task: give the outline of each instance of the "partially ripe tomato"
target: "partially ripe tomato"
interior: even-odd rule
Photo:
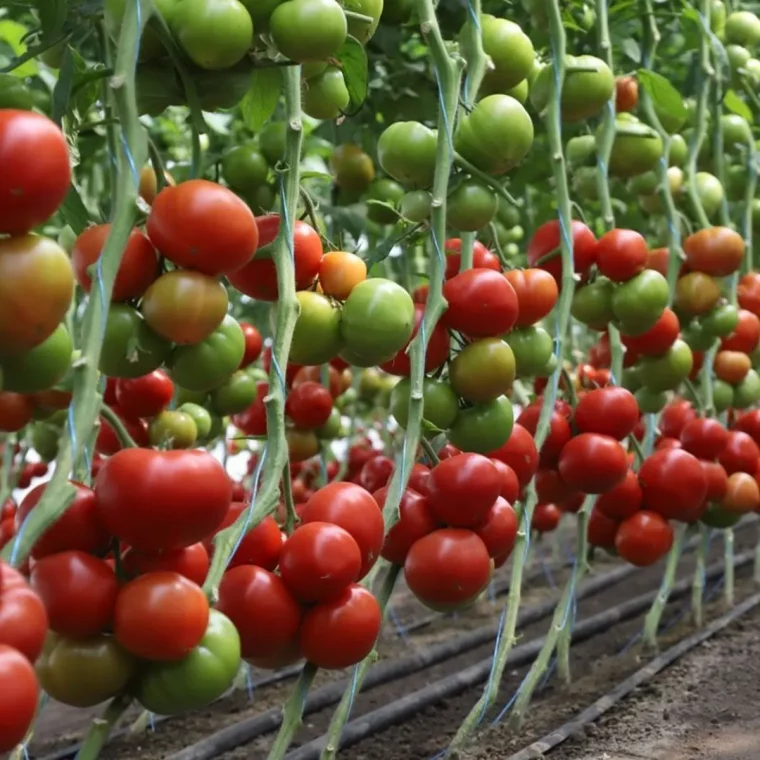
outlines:
[[[726,491],[719,505],[726,511],[735,514],[744,514],[760,510],[760,486],[755,478],[746,473],[737,472],[728,476]]]

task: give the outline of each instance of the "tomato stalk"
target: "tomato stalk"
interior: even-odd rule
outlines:
[[[597,183],[599,194],[603,224],[606,231],[613,229],[615,225],[615,221],[611,198],[608,175],[608,167],[616,133],[616,107],[614,94],[607,103],[602,118],[600,130],[600,138],[596,142],[597,160]],[[607,0],[596,0],[597,30],[598,45],[601,59],[614,71],[608,21]]]
[[[280,180],[283,199],[280,224],[272,255],[276,267],[278,288],[277,314],[267,395],[264,399],[267,424],[267,442],[261,456],[266,458],[259,492],[255,495],[249,511],[245,509],[233,524],[215,536],[213,560],[203,589],[214,604],[218,598],[218,586],[238,541],[243,533],[251,530],[277,507],[281,476],[288,463],[288,451],[285,433],[284,412],[286,390],[284,380],[295,325],[299,312],[299,306],[296,296],[293,248],[293,233],[299,195],[299,171],[302,140],[300,66],[284,67],[283,75],[285,94],[287,128],[285,151]]]
[[[466,107],[471,107],[475,100],[488,66],[488,59],[484,51],[482,40],[481,18],[482,14],[481,0],[468,0],[468,17],[461,31],[461,42],[462,50],[466,63],[466,71],[463,86],[463,100]]]
[[[102,404],[100,411],[101,415],[112,428],[119,442],[123,448],[137,448],[137,444],[131,436],[117,414],[106,404]]]
[[[748,176],[745,188],[742,230],[745,242],[745,252],[740,271],[742,275],[754,270],[755,266],[753,250],[753,204],[758,177],[758,159],[754,139],[751,134],[746,149],[747,154]],[[732,303],[736,304],[736,286],[738,277],[736,274],[732,281],[732,289],[731,293]]]
[[[283,709],[283,719],[280,729],[266,760],[280,760],[284,757],[295,734],[301,726],[303,710],[307,695],[318,669],[315,665],[307,662],[304,667]]]
[[[147,154],[146,136],[137,111],[134,76],[142,30],[153,9],[152,0],[138,0],[127,4],[116,51],[114,73],[109,82],[114,112],[119,118],[123,148],[118,153],[118,182],[114,192],[114,215],[109,233],[101,255],[101,285],[98,296],[89,297],[82,324],[81,355],[73,364],[73,414],[69,415],[62,434],[54,472],[38,504],[20,528],[16,539],[5,547],[2,556],[17,567],[25,560],[35,542],[63,513],[73,500],[75,491],[68,478],[98,418],[102,398],[98,391],[99,372],[98,368],[105,332],[106,318],[115,279],[128,238],[134,224],[139,180],[138,170],[145,162]]]
[[[113,699],[106,708],[102,716],[94,719],[76,756],[76,760],[96,760],[105,745],[112,730],[132,702],[131,696],[123,695]]]
[[[463,232],[461,235],[461,249],[460,272],[463,272],[473,267],[474,246],[476,239],[476,233],[472,232]]]
[[[723,530],[724,550],[724,600],[727,607],[732,607],[735,602],[735,584],[734,561],[734,529],[730,527]]]
[[[705,581],[705,575],[706,559],[709,546],[710,534],[710,529],[700,522],[699,527],[699,541],[696,552],[696,564],[692,587],[692,615],[693,621],[696,627],[701,627],[703,623],[703,597]]]

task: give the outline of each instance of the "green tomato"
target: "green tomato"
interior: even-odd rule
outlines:
[[[241,658],[240,640],[236,628],[228,618],[217,610],[211,608],[207,630],[200,642],[186,657],[178,661],[164,662],[152,662],[146,666],[135,686],[135,695],[144,708],[159,715],[173,715],[202,708],[221,696],[230,687],[239,669]]]
[[[245,194],[243,198],[253,212],[255,216],[265,215],[271,212],[275,205],[277,199],[274,185],[266,183],[259,186]]]
[[[118,41],[126,6],[127,0],[105,0],[104,7],[104,19],[107,32],[114,41]],[[159,37],[150,27],[146,27],[140,39],[139,60],[146,61],[162,57],[166,52],[164,46]],[[178,0],[158,0],[154,3],[156,12],[161,15],[166,23],[171,26],[174,10],[178,4]]]
[[[756,404],[760,399],[760,376],[755,369],[750,369],[748,373],[742,381],[734,387],[734,407],[738,409],[746,409]]]
[[[571,138],[567,143],[565,153],[566,160],[569,168],[574,168],[582,166],[589,167],[596,167],[596,138],[592,135],[581,135]]]
[[[649,414],[656,414],[662,411],[668,401],[668,396],[667,392],[657,392],[645,387],[640,387],[635,393],[635,397],[639,408],[642,413]]]
[[[193,417],[182,410],[165,410],[151,421],[149,427],[149,438],[152,446],[171,449],[186,449],[194,446],[198,438],[198,430]]]
[[[509,235],[510,231],[506,229],[502,223],[497,218],[478,232],[478,239],[488,247],[496,247],[497,245],[503,249],[510,242]]]
[[[35,667],[41,688],[51,697],[61,703],[80,708],[93,707],[122,692],[135,674],[137,663],[134,657],[128,652],[110,635],[102,634],[91,638],[74,640],[50,632]]]
[[[53,424],[49,424],[49,419],[44,422],[37,422],[32,425],[31,432],[31,440],[32,446],[42,460],[49,463],[55,460],[58,454],[60,441],[62,433],[61,428]]]
[[[106,321],[105,335],[100,359],[99,368],[102,373],[110,377],[125,378],[137,378],[160,368],[169,355],[172,345],[149,328],[142,315],[133,307],[120,303],[110,305]]]
[[[589,55],[575,56],[565,56],[565,62],[567,69],[562,90],[561,103],[561,117],[564,122],[575,122],[582,121],[599,114],[613,95],[615,86],[615,80],[612,72],[604,61]],[[548,64],[539,71],[531,88],[530,97],[532,105],[539,114],[545,110],[553,89],[554,69],[552,64]]]
[[[573,192],[578,195],[581,199],[591,201],[599,201],[598,169],[591,167],[581,166],[574,170],[572,174],[572,184]]]
[[[179,346],[172,352],[167,362],[169,373],[173,381],[185,388],[196,391],[210,391],[222,383],[239,367],[245,353],[245,336],[237,321],[228,314],[211,335],[199,343],[191,345]]]
[[[384,8],[384,4],[383,0],[344,0],[344,6],[346,10],[366,16],[369,16],[372,20],[370,24],[354,19],[347,19],[347,30],[348,34],[356,39],[364,46],[374,35],[377,29]]]
[[[432,205],[432,195],[426,190],[413,190],[404,194],[399,205],[399,211],[404,218],[413,223],[418,223],[427,220],[430,216]]]
[[[445,381],[424,377],[423,382],[423,418],[440,430],[446,430],[454,424],[459,411],[457,397],[450,384]],[[390,412],[402,428],[406,428],[408,421],[409,404],[411,393],[411,379],[403,378],[396,385],[391,393],[390,406]]]
[[[713,381],[713,404],[715,408],[719,413],[727,410],[734,406],[734,388],[728,383],[715,377]]]
[[[61,323],[45,341],[23,354],[14,357],[0,358],[0,375],[3,379],[2,390],[20,393],[35,393],[50,389],[63,379],[71,365],[73,354],[73,346],[71,338],[65,326]]]
[[[284,0],[241,0],[249,13],[253,22],[255,33],[260,34],[267,32],[269,29],[269,20],[273,12]]]
[[[725,48],[730,68],[732,73],[732,77],[736,78],[739,71],[743,69],[751,57],[751,52],[741,45],[729,44]]]
[[[270,17],[269,23],[272,40],[279,51],[287,58],[298,63],[322,61],[335,57],[346,39],[347,33],[347,22],[341,6],[334,0],[287,0],[275,8]]]
[[[539,326],[534,325],[515,329],[505,336],[504,339],[512,350],[516,364],[516,372],[519,377],[529,377],[536,376],[549,362],[554,352],[553,340],[547,331]]]
[[[436,164],[437,142],[436,132],[418,122],[409,121],[394,123],[383,131],[378,140],[377,147],[378,160],[383,170],[402,185],[414,188],[428,187],[432,184]]]
[[[231,188],[242,193],[253,193],[262,185],[266,183],[269,172],[269,166],[265,158],[253,141],[246,141],[226,153],[223,158],[221,168],[224,179]]]
[[[534,66],[535,53],[532,42],[519,25],[509,20],[484,13],[481,18],[482,44],[483,50],[493,63],[493,68],[487,71],[483,81],[484,92],[493,93],[505,93],[526,79]]]
[[[685,341],[678,339],[663,355],[652,357],[643,357],[640,361],[640,376],[643,386],[654,392],[673,390],[682,382],[688,378],[693,366],[693,353]]]
[[[572,316],[580,322],[596,330],[605,330],[608,323],[614,319],[615,315],[612,308],[612,298],[615,291],[615,284],[605,277],[600,276],[590,284],[578,288],[574,291],[571,309]]]
[[[404,24],[409,21],[412,14],[413,6],[413,0],[384,0],[381,20],[386,24],[391,26]]]
[[[750,11],[736,11],[728,15],[725,25],[725,38],[728,43],[743,46],[751,49],[756,48],[760,45],[760,20],[755,14]]]
[[[312,365],[322,364],[337,356],[344,344],[341,334],[341,308],[338,303],[321,294],[311,291],[299,291],[296,296],[300,306],[300,312],[296,322],[289,360],[297,364]],[[271,311],[274,319],[276,307]]]
[[[714,218],[720,209],[723,201],[724,195],[723,187],[718,178],[707,172],[698,172],[695,176],[695,184],[698,197],[705,212],[709,218]],[[686,197],[690,202],[690,197]]]
[[[743,515],[740,513],[729,512],[716,503],[710,503],[707,508],[700,518],[700,522],[712,528],[721,530],[733,527],[740,521]]]
[[[359,360],[350,362],[361,367],[374,366],[389,360],[409,342],[414,328],[414,304],[409,293],[396,283],[383,278],[370,278],[356,285],[344,303],[340,328],[348,355]]]
[[[207,439],[211,431],[212,425],[212,418],[208,411],[197,403],[187,402],[178,407],[178,411],[183,413],[191,418],[195,424],[197,433],[197,437],[200,441]]]
[[[178,43],[192,61],[203,70],[221,70],[230,68],[243,59],[253,45],[254,31],[252,19],[244,5],[238,0],[182,0],[176,6],[172,16],[171,29]]]
[[[621,386],[635,394],[642,386],[640,375],[639,367],[635,366],[624,368]]]
[[[711,0],[710,7],[710,28],[719,40],[723,40],[725,36],[725,31],[727,16],[727,12],[725,4],[720,0]]]
[[[471,343],[460,351],[449,365],[449,380],[453,389],[459,396],[472,403],[484,403],[493,400],[506,393],[511,389],[516,373],[515,355],[509,345],[499,338],[485,338]]]
[[[368,200],[375,200],[396,208],[404,196],[404,188],[394,180],[386,178],[380,178],[373,181],[368,189],[367,196]],[[370,221],[383,225],[395,224],[399,218],[397,213],[391,209],[374,203],[367,203],[367,216]]]
[[[484,404],[480,404],[460,411],[455,422],[448,432],[448,438],[452,444],[463,451],[487,454],[501,447],[510,437],[514,423],[513,409],[508,397],[503,396]]]
[[[506,228],[512,228],[521,223],[520,211],[513,205],[501,196],[498,196],[497,202],[498,202],[497,216],[498,220]]]
[[[623,178],[628,178],[654,169],[663,155],[663,141],[657,132],[628,114],[617,116],[616,123],[616,131],[609,163],[609,170],[612,175]],[[601,139],[601,132],[597,132],[597,139]]]
[[[744,71],[745,69],[745,74],[749,82],[750,87],[757,88],[760,84],[760,61],[756,58],[752,58],[745,64]]]
[[[678,134],[674,134],[670,136],[669,165],[681,168],[685,165],[688,155],[688,147],[686,141],[682,135]]]
[[[211,404],[213,411],[221,416],[225,416],[239,413],[245,410],[255,401],[257,396],[256,381],[246,370],[238,370],[220,385],[211,391]]]
[[[523,160],[533,144],[534,134],[533,124],[529,115],[520,102],[511,96],[500,94],[494,94],[486,97],[479,101],[471,112],[461,118],[456,130],[455,139],[455,148],[464,158],[480,169],[494,175],[501,175],[513,168]]]
[[[654,107],[655,113],[662,127],[669,135],[673,135],[681,130],[687,122],[688,117],[689,119],[688,110],[686,116],[682,113],[676,113],[671,109],[663,108],[659,101],[654,101]]]
[[[724,149],[730,153],[736,153],[747,148],[752,140],[752,132],[749,124],[743,117],[732,113],[721,115],[720,122],[723,132],[723,137]]]
[[[228,420],[218,415],[210,414],[211,422],[211,428],[206,438],[207,443],[215,440],[224,434],[228,426]]]
[[[316,119],[329,120],[338,118],[349,105],[350,97],[342,71],[334,66],[328,66],[323,73],[309,80],[304,90],[302,100],[302,110],[309,116]]]
[[[613,313],[623,328],[624,334],[633,336],[642,334],[651,328],[658,320],[669,303],[670,294],[667,279],[657,271],[650,269],[646,269],[627,281],[617,286],[612,296],[611,304]]]
[[[449,227],[455,230],[474,232],[484,227],[495,217],[498,206],[497,197],[493,191],[477,181],[469,179],[460,183],[447,199],[446,220]]]
[[[729,303],[725,303],[717,306],[703,317],[701,321],[703,330],[714,337],[725,337],[731,334],[737,328],[739,321],[739,315],[737,307]]]
[[[194,391],[175,385],[175,393],[174,402],[176,406],[180,406],[186,403],[192,403],[201,406],[205,405],[209,397],[208,391]]]
[[[654,171],[649,171],[644,173],[633,176],[628,183],[628,188],[631,193],[638,195],[652,195],[656,193],[660,185],[657,175]]]
[[[282,159],[285,149],[287,126],[285,122],[280,121],[266,123],[262,128],[259,134],[259,148],[267,161],[273,168]]]
[[[7,109],[30,110],[34,107],[34,101],[32,94],[22,78],[9,74],[0,74],[0,109]]]
[[[342,417],[338,408],[334,407],[331,411],[330,416],[324,424],[316,430],[317,438],[329,440],[337,438],[341,436],[342,426]]]
[[[529,96],[529,84],[526,78],[513,87],[508,89],[504,94],[508,95],[514,98],[523,105],[527,103]]]
[[[681,335],[682,339],[686,342],[693,351],[705,351],[711,348],[715,342],[716,336],[705,330],[702,322],[696,320],[682,328]]]

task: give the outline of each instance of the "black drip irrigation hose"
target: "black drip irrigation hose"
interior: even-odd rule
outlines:
[[[582,712],[573,720],[566,723],[520,751],[510,756],[507,760],[533,760],[544,755],[558,746],[571,736],[606,713],[635,689],[648,681],[677,660],[760,605],[760,594],[755,594],[721,617],[715,620],[702,630],[668,649],[621,683]]]
[[[358,744],[378,732],[407,720],[424,709],[459,694],[485,681],[490,673],[493,657],[489,657],[455,674],[448,676],[402,698],[350,721],[345,726],[339,742],[339,750]],[[582,643],[620,623],[632,619],[647,609],[660,591],[655,589],[577,623],[572,633],[572,644]],[[545,637],[541,637],[514,648],[507,661],[508,667],[519,667],[529,664],[537,656],[545,641]],[[328,737],[324,735],[288,753],[284,760],[318,760],[327,743]],[[671,600],[682,596],[691,590],[692,578],[685,578],[674,585],[670,595]],[[754,550],[736,556],[734,565],[737,569],[754,562]],[[719,561],[709,567],[705,574],[706,579],[712,579],[722,575],[725,563]],[[215,755],[210,754],[186,756],[181,753],[171,756],[167,760],[211,760]],[[216,755],[230,748],[226,747]]]

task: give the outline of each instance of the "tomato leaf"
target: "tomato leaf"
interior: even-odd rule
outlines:
[[[254,70],[250,86],[240,105],[242,118],[247,128],[254,132],[258,132],[274,113],[279,100],[282,82],[281,73],[279,67],[262,67]]]
[[[9,19],[0,20],[0,41],[5,43],[12,52],[14,59],[7,59],[6,56],[0,54],[0,65],[7,71],[12,71],[16,76],[23,77],[35,76],[38,72],[38,64],[28,55],[33,51],[28,51],[23,39],[27,32],[27,27],[17,22]]]
[[[733,113],[742,117],[750,123],[753,123],[753,113],[749,107],[739,96],[734,90],[729,89],[726,93],[723,102],[726,108]]]
[[[36,4],[41,26],[41,37],[40,42],[43,44],[50,44],[55,42],[62,34],[67,17],[68,11],[68,7],[67,0],[43,0]]]
[[[675,119],[685,120],[688,114],[681,95],[666,78],[648,69],[638,69],[637,78],[640,84],[652,99],[653,106],[658,113],[665,114]]]
[[[77,236],[89,225],[90,215],[75,187],[71,185],[65,198],[63,203],[60,208],[60,212],[66,224],[70,226]]]
[[[626,56],[638,64],[640,64],[642,56],[639,44],[633,39],[629,37],[623,40],[621,44],[621,47]]]
[[[363,104],[366,99],[368,91],[368,61],[366,51],[359,41],[352,37],[348,36],[336,57],[340,63],[352,106],[356,109]]]
[[[71,47],[67,46],[63,56],[58,79],[52,93],[52,110],[51,117],[54,122],[60,126],[63,118],[66,113],[70,103],[70,98],[75,74],[76,70],[75,53]]]

